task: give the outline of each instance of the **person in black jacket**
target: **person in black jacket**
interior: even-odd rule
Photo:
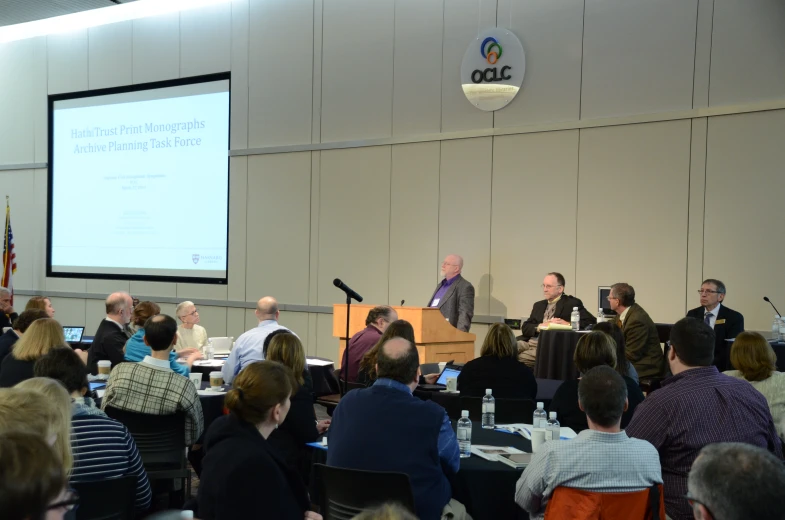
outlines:
[[[13,322],[17,319],[18,315],[19,314],[14,311],[12,302],[13,296],[10,290],[5,287],[0,287],[0,331],[6,327],[11,327]]]
[[[481,349],[480,357],[466,363],[458,377],[458,388],[462,396],[483,397],[486,393],[486,389],[492,389],[494,398],[536,399],[537,393],[537,383],[531,370],[517,359],[517,349],[515,335],[508,326],[502,323],[494,323],[489,329]]]
[[[726,287],[722,281],[715,279],[706,279],[699,290],[701,306],[691,310],[687,313],[687,317],[695,318],[700,320],[712,327],[715,333],[715,348],[713,364],[717,367],[720,372],[732,369],[730,362],[730,343],[726,339],[735,339],[744,329],[744,318],[742,314],[723,305],[726,294]]]
[[[34,321],[29,327],[22,338],[16,343],[11,353],[5,357],[0,365],[0,387],[5,388],[12,387],[20,382],[34,377],[33,369],[35,362],[55,347],[68,346],[65,340],[62,327],[56,320],[49,318],[42,318]]]
[[[97,375],[97,362],[103,360],[110,360],[113,367],[124,361],[124,350],[128,337],[124,329],[130,321],[133,305],[131,296],[123,292],[117,292],[108,296],[105,302],[106,310],[106,317],[100,324],[96,332],[91,346],[88,352],[87,366],[91,374]]]
[[[574,355],[575,364],[581,374],[597,366],[606,365],[615,369],[617,360],[616,355],[616,346],[612,337],[603,331],[593,331],[584,335],[578,342]],[[577,433],[589,428],[585,412],[579,408],[578,395],[579,380],[573,380],[564,382],[556,391],[549,407],[549,412],[556,412],[558,420],[561,426],[571,428]],[[637,383],[628,376],[622,376],[627,386],[627,396],[628,402],[622,415],[621,424],[622,430],[630,421],[634,413],[636,406],[644,400],[644,396]]]
[[[297,385],[291,370],[279,363],[271,361],[261,361],[248,364],[234,380],[232,389],[226,394],[225,405],[231,413],[214,421],[205,437],[205,455],[198,495],[198,517],[204,520],[227,520],[259,518],[273,518],[277,520],[322,520],[321,515],[310,511],[310,498],[298,474],[291,469],[267,440],[272,432],[285,421],[291,405],[290,398]]]
[[[13,347],[16,343],[28,329],[32,322],[38,319],[47,318],[47,315],[45,311],[35,309],[22,312],[13,324],[13,328],[0,336],[0,363],[12,351]]]

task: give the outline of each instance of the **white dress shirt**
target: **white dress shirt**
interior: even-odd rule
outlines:
[[[161,360],[148,355],[143,358],[141,363],[154,368],[168,371],[172,371],[169,360]]]
[[[710,321],[709,326],[713,329],[715,326],[716,321],[721,304],[719,302],[716,307],[712,310],[708,311],[704,308],[704,323],[705,321],[705,313],[709,311],[710,315]]]

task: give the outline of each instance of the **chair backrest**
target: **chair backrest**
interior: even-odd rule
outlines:
[[[413,495],[408,475],[404,473],[367,471],[333,467],[315,463],[316,477],[319,484],[321,513],[325,520],[349,520],[364,510],[372,508],[388,502],[396,502],[414,514],[416,513]]]
[[[135,516],[135,508],[137,477],[132,475],[91,481],[71,483],[71,487],[73,487],[80,497],[80,503],[75,516],[76,520],[133,520]]]
[[[124,424],[134,439],[146,470],[151,471],[182,468],[186,467],[185,450],[185,416],[183,412],[170,415],[154,415],[131,412],[108,406],[104,411],[110,417]]]
[[[544,516],[545,520],[666,520],[662,483],[640,491],[624,493],[604,493],[587,491],[575,488],[557,487],[548,502]]]
[[[212,337],[208,340],[212,341],[214,352],[218,353],[225,352],[230,352],[232,348],[234,340],[234,337]]]
[[[440,372],[439,363],[424,363],[420,365],[421,374],[426,375]]]
[[[659,342],[664,344],[668,342],[670,337],[670,333],[673,326],[673,324],[655,323],[655,327],[656,327],[659,339]]]
[[[522,423],[530,423],[536,406],[534,401],[526,399],[515,399],[495,398],[495,422],[499,424]],[[461,396],[460,401],[461,410],[468,410],[470,419],[480,421],[482,413],[482,398],[476,397]]]

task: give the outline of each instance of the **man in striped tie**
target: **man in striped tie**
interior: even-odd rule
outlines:
[[[729,362],[730,342],[725,340],[733,339],[744,330],[744,318],[742,314],[723,305],[726,294],[726,286],[722,281],[715,279],[706,279],[698,290],[701,306],[691,310],[687,313],[687,317],[695,318],[701,320],[715,331],[715,341],[714,364],[721,372],[733,368]]]

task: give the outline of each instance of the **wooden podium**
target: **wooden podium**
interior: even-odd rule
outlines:
[[[458,330],[445,319],[438,308],[404,307],[393,307],[397,312],[398,318],[408,321],[414,327],[415,342],[419,353],[420,363],[432,363],[454,361],[460,363],[464,363],[474,358],[476,335]],[[346,304],[334,304],[333,309],[333,336],[339,338],[339,364],[343,362],[343,355],[347,340],[346,335]],[[350,337],[366,327],[365,322],[367,314],[375,305],[351,304],[349,332]]]

